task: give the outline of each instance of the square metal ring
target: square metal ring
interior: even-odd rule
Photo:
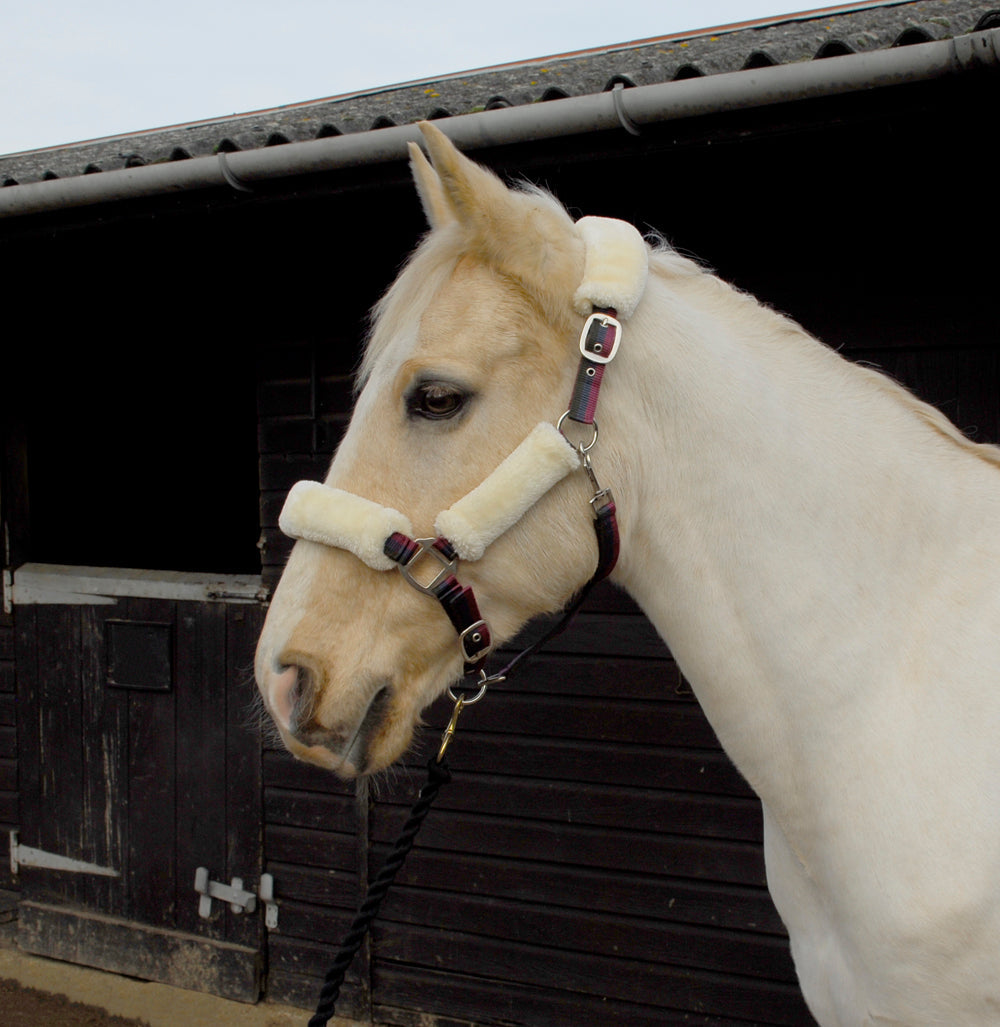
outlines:
[[[420,592],[426,595],[434,597],[437,589],[444,580],[455,573],[456,561],[447,557],[433,545],[438,540],[434,538],[413,539],[419,548],[406,564],[398,564],[397,568],[407,582]],[[426,583],[419,581],[415,576],[412,569],[424,554],[432,555],[442,566],[430,581]]]

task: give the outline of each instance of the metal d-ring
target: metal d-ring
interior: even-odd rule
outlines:
[[[598,440],[599,431],[597,421],[590,422],[593,429],[593,437],[587,445],[578,444],[574,447],[582,456],[590,452]],[[569,409],[561,415],[557,422],[556,427],[571,446],[573,444],[562,428],[563,423],[569,415]]]
[[[476,695],[467,700],[464,695],[460,694],[456,696],[452,687],[448,687],[448,694],[455,704],[450,720],[443,733],[437,759],[437,763],[441,762],[456,731],[458,719],[463,709],[467,706],[474,704],[483,698],[487,690],[487,680],[484,672],[480,671],[480,678],[483,682]]]
[[[452,686],[449,686],[447,693],[450,699],[457,704],[461,703],[462,707],[469,706],[474,704],[484,697],[487,691],[488,684],[496,680],[503,680],[503,678],[491,679],[487,679],[484,671],[480,671],[480,678],[481,686],[475,695],[471,698],[466,698],[463,694],[456,695]]]

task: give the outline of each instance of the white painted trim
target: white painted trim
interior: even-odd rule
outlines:
[[[234,575],[96,567],[88,567],[27,563],[15,570],[13,578],[13,605],[57,604],[88,605],[112,605],[121,597],[130,597],[188,601],[210,601],[240,603],[265,602],[270,596],[259,575]]]

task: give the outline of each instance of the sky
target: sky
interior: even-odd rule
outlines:
[[[146,0],[50,0],[7,5],[0,35],[0,155],[280,106],[503,63],[824,7],[833,3],[775,0],[500,0],[496,3],[450,0],[185,0],[151,3]]]

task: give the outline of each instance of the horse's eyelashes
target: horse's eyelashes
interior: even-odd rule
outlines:
[[[431,381],[422,383],[412,392],[408,400],[408,409],[410,414],[433,420],[449,419],[459,413],[465,405],[467,395],[463,390],[449,383]]]

